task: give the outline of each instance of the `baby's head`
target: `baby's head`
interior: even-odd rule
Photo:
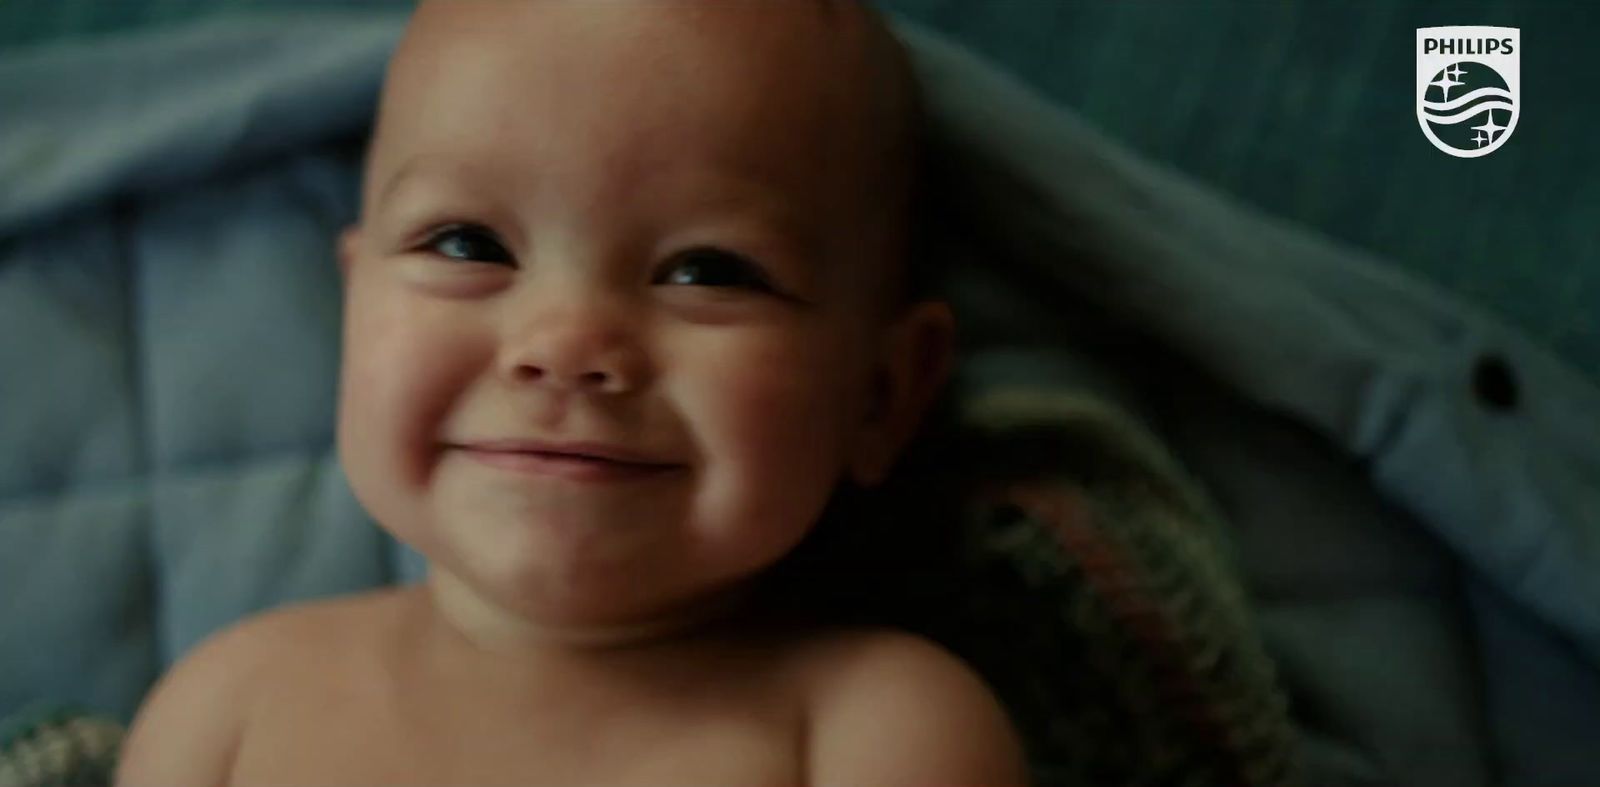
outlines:
[[[623,627],[681,616],[734,591],[800,543],[840,482],[874,485],[890,470],[943,381],[951,353],[953,322],[944,304],[905,296],[915,117],[911,77],[892,37],[854,0],[442,0],[422,5],[391,65],[364,184],[362,217],[341,241],[348,299],[338,442],[353,489],[376,520],[431,559],[436,591],[459,607],[507,612],[551,630]]]

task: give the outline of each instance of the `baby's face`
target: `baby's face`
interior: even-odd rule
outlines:
[[[425,5],[392,65],[369,167],[361,224],[346,235],[342,254],[348,290],[339,437],[344,464],[358,497],[380,523],[431,558],[434,570],[522,617],[566,625],[638,621],[735,586],[789,551],[808,531],[842,476],[870,482],[885,471],[940,377],[950,325],[942,305],[885,310],[884,281],[895,246],[895,189],[884,184],[882,129],[872,123],[873,80],[862,74],[861,31],[811,3],[541,2],[451,0]]]

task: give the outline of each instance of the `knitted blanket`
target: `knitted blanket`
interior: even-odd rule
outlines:
[[[1226,553],[1219,514],[1170,454],[1131,416],[1099,397],[1071,389],[995,388],[945,409],[881,492],[844,494],[807,540],[770,577],[777,603],[833,620],[900,626],[933,637],[964,658],[989,681],[1024,736],[1036,785],[1194,785],[1285,787],[1302,782],[1296,739],[1287,706]]]
[[[30,706],[0,723],[0,787],[62,787],[84,785],[107,785],[111,783],[123,731],[121,724],[85,709],[65,706]]]
[[[1254,629],[1240,583],[1224,557],[1220,516],[1177,464],[1135,421],[1102,401],[1058,393],[1007,390],[978,401],[966,416],[983,444],[967,449],[974,455],[994,459],[965,512],[975,540],[968,559],[979,562],[987,597],[971,597],[944,629],[944,637],[989,677],[1030,740],[1036,779],[1040,785],[1293,785],[1300,781],[1286,699],[1276,685],[1272,666]]]

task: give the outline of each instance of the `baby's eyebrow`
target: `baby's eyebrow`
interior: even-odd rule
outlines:
[[[760,227],[759,233],[806,258],[820,258],[821,242],[817,227],[804,219],[804,213],[783,200],[775,193],[760,189],[725,193],[697,205],[679,207],[688,208],[690,213],[699,211],[732,219],[730,227]]]
[[[403,186],[411,181],[458,176],[468,168],[459,163],[447,161],[436,155],[420,155],[409,159],[400,165],[377,192],[373,204],[378,205],[385,204]]]

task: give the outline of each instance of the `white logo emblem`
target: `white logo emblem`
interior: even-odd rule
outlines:
[[[1520,33],[1519,28],[1472,26],[1419,28],[1417,32],[1417,118],[1425,135],[1440,151],[1462,158],[1482,157],[1499,148],[1511,137],[1520,116]]]

